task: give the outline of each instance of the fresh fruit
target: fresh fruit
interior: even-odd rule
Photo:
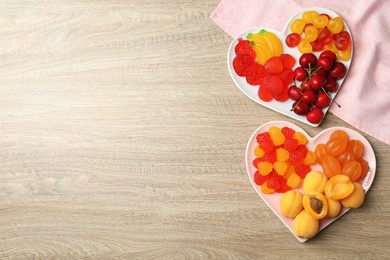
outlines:
[[[303,208],[302,201],[303,196],[302,195],[299,191],[294,190],[290,190],[283,194],[280,200],[280,210],[283,216],[290,218],[294,218],[301,212]]]
[[[307,71],[302,67],[297,67],[294,71],[294,75],[296,80],[300,81],[304,81],[309,75]]]
[[[339,200],[335,200],[328,198],[330,197],[325,196],[327,200],[328,204],[328,208],[327,217],[331,218],[335,218],[336,217],[340,214],[341,210],[341,204]]]
[[[317,58],[314,54],[310,53],[306,53],[302,55],[301,55],[299,59],[299,63],[301,67],[306,68],[313,67],[315,66],[317,62]]]
[[[306,119],[310,122],[314,124],[317,124],[321,122],[324,116],[324,114],[322,110],[318,107],[314,107],[311,111],[306,114]]]
[[[298,237],[308,239],[316,235],[319,229],[319,220],[313,218],[307,211],[303,210],[294,218],[292,227],[294,234]]]
[[[314,105],[319,108],[325,108],[329,106],[331,100],[327,93],[322,92],[317,95]]]
[[[323,75],[317,73],[313,75],[310,80],[310,88],[314,90],[318,90],[323,88],[326,84],[327,82],[327,78]]]
[[[323,193],[321,192],[310,192],[304,194],[302,201],[303,206],[307,213],[308,213],[315,219],[321,219],[325,217],[326,217],[328,210],[328,205],[327,200]]]
[[[355,187],[354,185],[349,178],[349,177],[344,175],[338,174],[329,179],[325,187],[325,194],[330,198],[334,200],[339,200],[348,197],[353,191]]]
[[[328,180],[328,178],[322,172],[316,171],[311,171],[306,175],[305,180],[303,184],[303,189],[304,193],[318,192],[323,193],[325,189],[325,186]]]
[[[289,98],[295,101],[297,101],[301,99],[303,94],[297,87],[298,86],[293,85],[291,86],[290,86],[288,90],[288,94]]]
[[[343,206],[347,208],[356,208],[360,207],[363,203],[365,198],[365,192],[361,184],[357,182],[355,182],[353,183],[354,187],[353,192],[348,196],[340,200],[340,201],[342,205]]]
[[[335,63],[332,67],[329,72],[330,73],[328,74],[336,80],[343,79],[346,74],[347,70],[344,64],[340,62],[335,62]]]

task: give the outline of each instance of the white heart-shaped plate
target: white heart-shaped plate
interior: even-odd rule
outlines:
[[[302,10],[291,17],[287,22],[286,26],[282,32],[268,27],[251,28],[241,33],[233,39],[228,50],[227,60],[228,68],[230,74],[237,87],[249,98],[257,103],[275,111],[302,122],[315,127],[319,125],[321,122],[317,124],[310,123],[305,116],[298,115],[291,111],[292,105],[295,102],[290,99],[284,102],[279,102],[275,100],[268,102],[262,101],[258,96],[258,87],[249,85],[244,77],[238,76],[233,69],[233,60],[236,56],[234,49],[240,38],[245,39],[249,33],[257,33],[262,29],[275,33],[279,38],[283,46],[283,53],[287,53],[293,56],[297,60],[293,68],[294,69],[299,66],[299,57],[302,55],[297,48],[291,48],[286,45],[285,40],[286,36],[291,33],[289,28],[292,21],[298,18],[301,18],[303,13],[307,11],[316,11],[320,14],[323,13],[328,14],[331,18],[341,16],[331,10],[325,8],[311,7]],[[337,81],[339,85],[337,92],[333,93],[329,93],[332,100],[336,96],[342,85],[342,84],[347,76],[353,56],[353,45],[352,43],[351,58],[347,61],[340,61],[347,67],[347,73],[343,79]],[[344,20],[344,30],[348,31],[351,36],[352,42],[353,44],[352,34],[346,22]],[[322,109],[325,117],[329,107],[327,107]],[[320,53],[313,53],[318,56]]]
[[[252,163],[256,157],[253,152],[257,145],[256,136],[260,133],[268,131],[270,127],[275,126],[281,128],[286,126],[304,134],[308,139],[306,146],[309,150],[314,151],[317,144],[323,143],[327,142],[332,132],[338,129],[344,130],[348,135],[350,139],[360,140],[364,146],[364,153],[362,158],[368,162],[369,168],[367,175],[361,182],[364,189],[367,192],[370,188],[374,180],[376,168],[376,161],[374,152],[370,144],[365,137],[364,137],[359,133],[351,129],[342,127],[332,127],[324,130],[315,137],[311,137],[302,129],[296,125],[285,121],[271,121],[259,127],[251,136],[247,145],[245,158],[247,171],[248,176],[254,188],[258,194],[271,209],[275,214],[288,228],[300,242],[304,242],[308,239],[303,239],[296,236],[293,231],[292,228],[293,219],[287,218],[282,215],[280,211],[280,199],[283,193],[278,193],[266,194],[262,193],[261,188],[254,181],[253,176],[256,170]],[[320,230],[322,230],[350,210],[350,209],[343,207],[341,213],[335,218],[325,218],[320,220]],[[322,171],[322,167],[317,163],[311,166],[312,170]],[[296,189],[303,194],[302,187],[302,182],[300,187]]]

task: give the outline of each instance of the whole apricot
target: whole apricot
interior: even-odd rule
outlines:
[[[347,197],[340,200],[341,203],[344,207],[349,208],[356,208],[360,207],[363,203],[365,198],[365,192],[361,184],[357,182],[354,182],[353,185],[354,185],[354,189],[352,193],[348,196]]]
[[[341,208],[341,204],[339,200],[334,200],[326,196],[326,197],[328,204],[328,210],[327,217],[334,218],[340,214]]]
[[[328,178],[322,172],[316,171],[310,171],[306,176],[304,180],[303,187],[303,189],[304,193],[317,192],[323,193],[325,189],[325,186],[328,180]]]
[[[280,208],[282,215],[289,218],[293,218],[297,216],[301,211],[303,207],[302,204],[302,198],[303,198],[302,194],[298,191],[292,190],[288,191],[282,195],[280,202]]]
[[[304,210],[302,210],[294,219],[292,228],[295,235],[299,237],[308,239],[316,235],[319,229],[319,220],[315,219],[308,213]]]

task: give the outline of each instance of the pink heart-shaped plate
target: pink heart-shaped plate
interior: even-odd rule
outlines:
[[[233,60],[236,55],[234,49],[240,38],[245,39],[249,33],[256,33],[263,29],[272,32],[278,36],[283,46],[283,53],[287,53],[293,56],[297,60],[293,68],[294,69],[299,66],[298,59],[302,55],[297,48],[291,48],[286,45],[285,40],[287,35],[291,33],[289,28],[292,21],[298,18],[301,18],[303,13],[307,11],[316,11],[320,14],[323,13],[328,14],[331,18],[339,16],[338,14],[331,10],[325,8],[311,7],[302,10],[291,17],[287,22],[286,26],[283,31],[278,31],[268,27],[251,28],[241,33],[233,39],[228,51],[227,59],[228,69],[231,76],[237,87],[249,98],[257,103],[282,114],[312,126],[318,126],[321,122],[314,124],[308,121],[305,116],[298,115],[291,111],[292,105],[295,102],[290,99],[284,102],[279,102],[275,100],[268,102],[262,101],[258,96],[258,87],[249,85],[244,77],[241,77],[236,74],[233,68]],[[346,73],[345,77],[337,81],[339,86],[338,90],[334,93],[329,93],[331,99],[334,99],[341,87],[347,75]],[[352,44],[351,57],[348,61],[341,61],[346,67],[348,72],[353,57],[353,46]],[[348,31],[352,38],[352,35],[348,26],[344,20],[344,30]],[[329,108],[330,107],[322,108],[322,110],[325,116]],[[313,53],[318,56],[320,53]]]
[[[256,137],[259,133],[266,132],[271,126],[275,126],[281,128],[286,126],[304,134],[308,138],[308,142],[306,145],[309,150],[314,151],[317,144],[326,143],[332,132],[338,129],[344,130],[348,135],[350,139],[360,140],[364,146],[364,153],[362,158],[368,162],[369,168],[368,173],[361,183],[366,192],[369,190],[374,180],[376,167],[376,161],[374,152],[369,142],[360,134],[352,129],[341,127],[333,127],[326,129],[319,133],[316,137],[312,138],[302,129],[296,125],[285,121],[271,121],[259,127],[251,136],[246,149],[246,167],[248,176],[254,188],[258,194],[277,216],[288,228],[300,242],[304,242],[308,239],[303,239],[296,236],[292,230],[292,224],[293,220],[285,217],[280,212],[279,205],[281,197],[284,193],[278,193],[266,194],[262,193],[261,188],[254,181],[253,176],[256,170],[252,163],[256,157],[253,152],[257,144]],[[324,229],[327,226],[350,210],[351,209],[343,208],[341,212],[336,218],[325,218],[320,220],[320,230]],[[321,166],[317,163],[311,166],[312,170],[317,170],[322,172]],[[301,186],[295,190],[302,191],[302,181]]]

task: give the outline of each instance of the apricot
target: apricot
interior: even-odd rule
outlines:
[[[319,192],[309,192],[311,193],[306,193],[303,197],[302,203],[304,208],[307,213],[311,215],[314,219],[321,219],[327,216],[328,210],[328,204],[327,200],[323,194]]]
[[[282,215],[289,218],[293,218],[297,216],[301,211],[303,207],[302,204],[302,198],[303,198],[302,194],[298,191],[292,190],[288,191],[282,195],[280,202],[280,208]]]
[[[360,207],[363,203],[365,198],[365,192],[361,184],[357,182],[354,182],[353,185],[354,185],[354,189],[352,193],[348,196],[347,197],[340,200],[341,203],[344,207],[349,208],[356,208]]]
[[[334,200],[326,196],[326,197],[328,204],[328,210],[327,217],[333,218],[337,217],[340,213],[341,209],[341,204],[339,200]]]
[[[322,172],[316,171],[310,171],[306,176],[304,180],[303,187],[303,189],[304,193],[317,192],[323,193],[325,188],[326,182],[327,184],[328,178]]]
[[[325,195],[334,200],[339,200],[345,198],[351,194],[353,192],[354,188],[354,184],[353,184],[348,176],[340,174],[338,174],[329,179],[325,187]]]
[[[319,220],[315,219],[308,213],[304,210],[303,210],[294,218],[292,228],[295,235],[301,238],[309,239],[310,238],[316,235],[319,229]]]

